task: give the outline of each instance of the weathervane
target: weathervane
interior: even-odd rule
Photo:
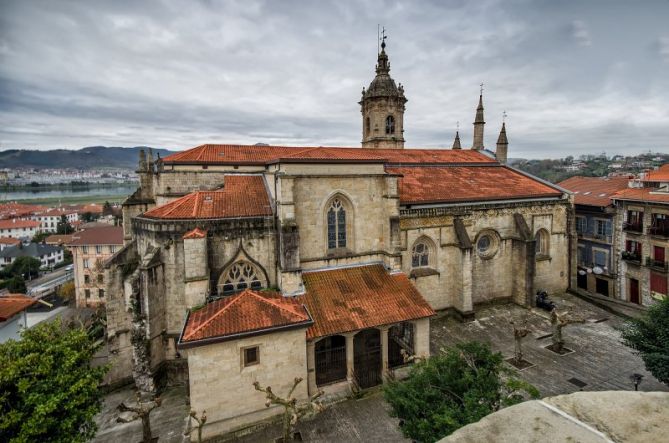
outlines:
[[[482,83],[484,82],[480,83],[480,95],[482,95],[484,83]]]
[[[505,123],[505,120],[507,116],[507,113],[504,109],[503,114],[503,123]]]
[[[381,27],[381,25],[377,23],[377,52],[380,52],[380,50],[385,48],[385,40],[387,37],[385,34],[385,27]],[[380,47],[379,49],[379,45],[380,43]]]
[[[459,131],[459,121],[457,121],[456,124],[456,131]]]

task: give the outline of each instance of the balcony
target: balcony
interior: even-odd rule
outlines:
[[[630,263],[637,265],[641,265],[642,260],[641,256],[638,252],[628,251],[623,251],[621,254],[621,259]]]
[[[589,240],[593,240],[599,242],[610,244],[612,243],[612,236],[610,235],[595,234],[595,233],[584,231],[577,231],[577,235],[579,239]]]
[[[623,230],[634,233],[643,233],[643,224],[641,223],[633,223],[625,222],[627,223],[623,223]]]
[[[650,257],[646,257],[646,266],[647,266],[655,270],[658,270],[664,272],[669,272],[669,262],[657,260]]]
[[[669,238],[669,226],[652,226],[648,228],[648,233],[652,236],[664,238]]]

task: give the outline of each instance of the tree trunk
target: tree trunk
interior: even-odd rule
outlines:
[[[149,412],[141,415],[142,424],[143,430],[143,443],[151,443],[152,439],[152,435],[149,416]]]
[[[290,409],[286,407],[284,414],[283,433],[283,442],[286,443],[292,441],[292,434],[291,430],[292,427],[290,421],[291,418]]]
[[[554,351],[560,352],[562,349],[564,342],[563,343],[562,332],[562,325],[558,324],[555,324],[554,327],[553,335],[552,339],[553,343]]]
[[[522,338],[520,337],[516,337],[515,340],[515,359],[517,363],[519,363],[523,360],[522,349]]]

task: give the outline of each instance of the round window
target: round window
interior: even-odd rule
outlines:
[[[491,246],[491,239],[489,235],[484,235],[479,238],[477,245],[477,249],[479,253],[484,254],[489,251],[489,250]]]

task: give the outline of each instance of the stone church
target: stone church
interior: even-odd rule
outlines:
[[[192,410],[207,410],[206,436],[236,431],[279,412],[264,406],[264,397],[251,386],[255,380],[281,394],[291,387],[295,376],[305,379],[295,391],[301,399],[321,390],[333,396],[380,384],[388,373],[405,368],[405,355],[429,356],[429,321],[437,311],[447,311],[464,320],[474,319],[477,304],[503,299],[530,306],[537,288],[564,292],[569,282],[570,195],[564,190],[507,166],[506,127],[502,126],[495,153],[484,148],[484,99],[480,95],[471,150],[462,148],[458,133],[451,149],[404,149],[404,114],[407,101],[403,87],[389,76],[390,66],[384,43],[378,56],[375,77],[361,95],[362,147],[307,147],[207,144],[158,159],[142,154],[139,164],[140,186],[123,204],[125,246],[106,262],[108,343],[114,366],[108,381],[119,381],[132,376],[133,311],[144,319],[152,370],[171,382],[187,380]]]

